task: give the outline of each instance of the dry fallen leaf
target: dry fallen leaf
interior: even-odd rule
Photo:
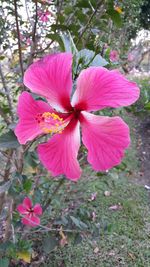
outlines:
[[[122,207],[120,203],[109,207],[108,209],[114,211],[121,210],[122,208]]]
[[[95,200],[97,196],[97,192],[95,192],[91,194],[90,199],[87,200],[91,201],[94,201]]]
[[[17,255],[18,259],[20,259],[27,263],[30,263],[31,261],[31,253],[28,251],[21,251],[23,252],[18,252]]]
[[[95,211],[93,211],[92,214],[92,221],[95,221],[97,216]]]
[[[96,255],[99,251],[99,248],[97,246],[94,250],[94,252]]]
[[[104,197],[105,196],[107,197],[111,195],[110,191],[105,191],[104,193]]]
[[[61,237],[60,243],[59,241],[61,247],[63,247],[68,244],[67,236],[64,235],[62,227],[61,228],[59,233]]]
[[[130,259],[135,260],[136,258],[134,254],[129,252],[128,251],[128,255],[132,258]]]

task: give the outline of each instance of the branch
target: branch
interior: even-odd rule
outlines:
[[[0,114],[3,119],[7,125],[11,123],[10,122],[5,113],[4,113],[2,108],[0,106]]]
[[[35,54],[36,44],[36,30],[38,19],[38,10],[37,1],[35,1],[35,18],[33,27],[32,32],[32,41],[31,52],[30,57],[28,62],[28,66],[32,64],[34,55]]]
[[[88,21],[83,30],[79,36],[78,41],[77,39],[76,46],[77,46],[79,42],[88,28],[91,23],[91,22],[93,18],[96,14],[98,10],[98,9],[100,6],[104,1],[105,0],[101,0],[97,5],[97,6],[90,17]]]
[[[68,233],[91,233],[90,230],[87,229],[85,230],[68,229],[62,229],[62,225],[60,228],[50,228],[46,226],[40,224],[36,225],[37,224],[31,220],[31,219],[24,216],[20,214],[21,217],[24,218],[33,224],[35,224],[35,226],[42,228],[43,229],[35,230],[34,230],[30,232],[29,231],[27,232],[26,230],[25,234],[37,233],[42,232],[58,232],[62,231]],[[15,232],[17,233],[22,233],[22,229],[21,231],[19,231],[19,230]]]
[[[13,151],[11,150],[9,151],[9,155],[10,159],[9,157],[6,163],[4,175],[4,180],[6,183],[9,179],[9,177],[11,169],[11,161],[10,157],[11,159],[13,155]],[[1,194],[0,195],[0,214],[1,214],[3,206],[5,199],[5,192]]]
[[[5,91],[6,96],[10,110],[10,113],[12,121],[14,120],[13,110],[12,99],[11,101],[10,93],[5,81],[5,76],[4,78],[3,72],[0,64],[0,76],[2,81],[3,87]],[[6,120],[8,124],[8,119],[7,121],[6,117],[4,118],[3,111],[0,107],[0,112],[1,116]]]
[[[16,27],[17,31],[18,45],[19,56],[20,66],[22,77],[22,81],[23,79],[24,73],[23,66],[22,55],[21,48],[20,35],[19,26],[18,19],[17,4],[17,0],[14,0],[15,13]]]
[[[57,192],[62,185],[65,181],[65,180],[64,176],[58,183],[58,184],[52,194],[50,199],[48,199],[48,200],[44,207],[43,208],[43,212],[47,209],[51,202],[53,197]]]

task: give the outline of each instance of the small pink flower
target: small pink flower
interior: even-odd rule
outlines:
[[[110,53],[110,60],[113,62],[117,62],[119,59],[119,55],[117,51],[118,50],[112,50]]]
[[[32,203],[30,199],[31,198],[26,197],[23,201],[23,203],[18,205],[17,208],[18,212],[22,215],[24,216],[21,221],[22,221],[23,224],[28,225],[34,227],[40,224],[40,218],[38,216],[42,215],[42,210],[41,205],[37,203],[34,207],[32,207]]]
[[[131,62],[134,60],[134,55],[131,53],[129,53],[128,56],[128,61]]]
[[[48,22],[49,21],[49,17],[47,16],[51,15],[51,12],[47,11],[49,10],[44,11],[40,10],[39,12],[38,10],[38,15],[40,20],[43,22]]]
[[[97,196],[97,192],[95,192],[91,194],[91,196],[90,200],[93,201],[95,200]]]
[[[21,32],[19,35],[20,36],[20,40],[23,41],[25,37],[24,36]]]
[[[105,171],[119,164],[124,156],[124,152],[130,143],[129,129],[126,123],[119,117],[98,116],[90,113],[94,111],[101,110],[108,107],[116,108],[130,105],[138,99],[139,95],[139,89],[135,83],[129,81],[117,70],[111,70],[101,67],[92,67],[82,70],[77,80],[77,87],[71,101],[72,79],[72,73],[71,69],[72,63],[72,55],[69,53],[56,53],[58,54],[49,55],[29,66],[24,75],[24,84],[35,93],[47,99],[47,102],[40,100],[35,100],[29,92],[23,92],[19,98],[18,109],[19,122],[15,130],[15,133],[21,145],[39,136],[46,134],[52,134],[48,142],[38,145],[38,151],[39,157],[44,166],[55,176],[64,174],[67,178],[75,181],[79,179],[81,172],[80,166],[77,158],[80,145],[80,125],[82,130],[82,141],[88,151],[88,161],[96,171]]]
[[[30,38],[27,38],[26,41],[26,43],[28,46],[31,45],[32,42]]]

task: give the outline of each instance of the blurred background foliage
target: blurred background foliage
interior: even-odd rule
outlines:
[[[138,171],[134,140],[132,151],[130,150],[122,164],[108,173],[95,173],[90,170],[86,161],[86,151],[82,147],[79,156],[80,163],[84,170],[84,174],[81,181],[77,185],[67,181],[58,194],[55,194],[59,186],[59,178],[53,179],[41,165],[36,153],[36,146],[39,140],[29,143],[25,146],[20,146],[13,132],[17,121],[16,107],[19,94],[26,89],[23,84],[23,78],[24,72],[31,63],[46,54],[61,51],[70,51],[74,54],[73,67],[73,77],[75,81],[81,70],[90,66],[104,66],[108,68],[118,68],[131,79],[137,82],[141,89],[141,98],[136,104],[129,108],[123,109],[103,111],[105,115],[121,115],[133,126],[128,117],[128,113],[136,115],[149,116],[150,104],[149,76],[150,64],[150,35],[149,31],[150,21],[150,2],[146,0],[59,0],[55,1],[45,0],[1,0],[0,7],[0,102],[0,165],[1,169],[0,176],[0,257],[0,266],[4,267],[11,266],[41,266],[43,258],[43,267],[49,266],[49,260],[53,261],[53,266],[77,267],[81,266],[124,266],[141,266],[146,267],[148,254],[148,242],[141,248],[141,243],[136,247],[137,228],[145,227],[145,223],[149,223],[143,219],[147,212],[146,201],[147,197],[141,188],[127,183],[134,170]],[[21,203],[26,194],[30,196],[34,203],[38,202],[47,208],[42,218],[42,225],[54,229],[54,233],[42,230],[25,229],[21,224],[19,215],[16,211],[16,205]],[[120,211],[117,215],[110,215],[108,208],[113,203],[119,203]],[[115,63],[110,60],[110,53],[113,49],[118,52],[119,58]],[[122,257],[119,251],[124,242],[130,254],[128,259],[124,246]],[[117,242],[117,255],[112,259],[110,253]],[[133,259],[137,257],[139,248],[142,255],[136,265],[133,265]],[[144,233],[139,230],[138,237],[142,240],[146,235],[146,228]],[[108,198],[104,195],[104,191],[113,191],[112,197]],[[91,196],[93,192],[98,192],[98,197],[94,202]],[[102,251],[97,250],[100,237],[102,241]],[[118,265],[120,256],[123,264]],[[115,232],[121,238],[116,240]],[[69,254],[73,256],[74,262],[69,258]],[[132,53],[132,61],[127,57]],[[130,252],[132,245],[135,252]],[[106,234],[108,243],[105,243]],[[49,15],[44,14],[49,10]],[[68,248],[64,247],[68,242]],[[72,252],[75,245],[75,253]],[[105,261],[109,259],[108,265]],[[136,187],[135,193],[131,196]],[[89,256],[86,251],[90,251]]]

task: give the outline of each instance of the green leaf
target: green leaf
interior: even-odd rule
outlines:
[[[122,25],[122,20],[120,14],[112,8],[113,9],[109,9],[108,8],[107,13],[110,17],[117,27],[121,27]]]
[[[64,45],[62,40],[60,36],[61,35],[56,33],[54,34],[48,34],[45,36],[53,41],[56,41],[60,46],[63,51],[64,51]]]
[[[80,228],[80,221],[76,218],[72,216],[70,216],[70,217],[72,221],[76,226]]]
[[[20,146],[19,142],[18,142],[16,137],[13,131],[11,129],[10,131],[0,136],[0,147],[3,148],[9,149],[12,148],[18,148]]]
[[[24,159],[25,159],[25,163],[26,163],[33,168],[36,168],[38,164],[38,159],[36,153],[32,151],[33,152],[27,151],[29,152],[26,152]]]
[[[49,253],[57,247],[58,243],[58,241],[55,236],[49,234],[49,235],[44,238],[43,241],[43,249],[45,253]]]
[[[9,259],[7,258],[3,258],[1,259],[0,260],[0,267],[8,267],[9,265]]]
[[[109,63],[100,55],[96,55],[92,62],[91,62],[90,66],[105,66]]]
[[[59,24],[55,25],[53,25],[51,26],[51,30],[55,31],[56,30],[67,31],[68,29],[69,28],[65,25]]]
[[[64,13],[67,15],[68,15],[73,12],[73,6],[71,6],[67,5],[64,9]]]
[[[85,65],[86,67],[90,66],[104,66],[108,64],[108,63],[105,59],[100,56],[102,55],[96,55],[94,51],[86,49],[83,49],[79,51],[77,55],[77,59],[78,63],[82,63],[84,67]]]
[[[78,232],[75,236],[74,240],[74,244],[75,246],[81,243],[83,238],[82,237]]]
[[[79,52],[78,51],[72,37],[70,33],[68,31],[68,34],[62,34],[61,37],[62,41],[64,45],[64,51],[69,52],[70,52],[74,55],[75,55]]]
[[[75,225],[81,229],[86,228],[87,228],[87,225],[80,220],[74,217],[75,216],[70,216],[70,218]]]
[[[144,108],[145,106],[145,109],[150,110],[150,102],[146,103],[148,104],[145,104]]]
[[[81,0],[77,2],[79,3],[76,4],[76,7],[88,8],[92,8],[91,7],[89,3],[89,1]]]
[[[28,193],[29,193],[32,187],[32,181],[29,179],[28,179],[23,183],[23,187],[27,194]]]
[[[0,60],[3,60],[5,57],[6,56],[0,56]]]

